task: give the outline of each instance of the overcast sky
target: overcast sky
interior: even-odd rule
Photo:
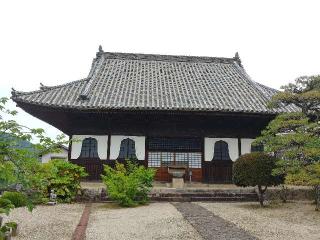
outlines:
[[[191,1],[166,0],[156,1],[120,1],[79,1],[39,1],[27,0],[18,1],[0,1],[0,96],[9,96],[11,87],[21,91],[28,91],[38,89],[41,82],[48,86],[60,84],[86,77],[90,69],[92,59],[101,43],[105,51],[183,55],[231,57],[238,51],[246,71],[256,81],[274,88],[278,88],[300,76],[320,73],[320,1],[305,0],[301,1],[255,1],[238,0],[204,1],[199,0]],[[20,111],[18,120],[31,127],[44,127],[51,137],[58,133],[56,129]]]

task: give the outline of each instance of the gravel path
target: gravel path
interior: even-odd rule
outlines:
[[[256,238],[252,236],[247,232],[239,228],[235,225],[227,221],[220,217],[216,216],[211,212],[207,210],[199,205],[192,203],[184,202],[186,203],[175,203],[174,206],[181,212],[184,217],[200,234],[203,238],[207,240],[227,240],[225,239],[232,240],[255,240]]]
[[[320,240],[320,212],[314,211],[315,206],[310,204],[310,202],[292,202],[285,204],[280,203],[267,206],[269,207],[262,208],[256,203],[197,203],[210,211],[214,214],[219,216],[226,220],[235,224],[258,238],[262,240],[300,240],[304,239],[309,240]]]
[[[27,240],[31,239],[36,240],[70,240],[72,236],[73,232],[77,225],[81,216],[84,206],[85,205],[79,204],[58,204],[54,206],[37,206],[31,213],[25,208],[19,208],[15,209],[10,213],[9,217],[4,217],[4,222],[11,221],[16,221],[19,225],[19,233],[15,240]]]
[[[150,205],[133,208],[120,208],[114,209],[111,204],[94,204],[92,208],[86,234],[88,240],[101,240],[105,239],[112,240],[125,240],[140,239],[138,240],[163,239],[177,240],[183,239],[200,240],[201,238],[196,231],[170,203],[151,203]]]

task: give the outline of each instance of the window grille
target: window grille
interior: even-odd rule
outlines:
[[[263,152],[264,150],[264,146],[261,144],[257,145],[251,145],[251,152]]]
[[[148,141],[148,146],[149,150],[172,151],[201,151],[201,139],[197,138],[149,138]]]
[[[222,141],[217,141],[214,146],[214,156],[213,161],[217,161],[215,160],[222,161],[220,160],[225,161],[231,160],[229,154],[228,144],[226,142]]]
[[[82,142],[81,153],[79,158],[98,158],[97,145],[97,140],[93,138],[85,138]]]
[[[137,158],[136,155],[135,143],[134,140],[127,138],[121,141],[121,142],[119,154],[118,159],[135,159]]]
[[[200,152],[149,152],[148,155],[148,166],[151,167],[166,167],[173,164],[181,165],[185,165],[190,168],[201,168],[202,153]]]
[[[195,152],[193,153],[188,153],[188,158],[189,168],[201,168],[202,153],[200,152]]]

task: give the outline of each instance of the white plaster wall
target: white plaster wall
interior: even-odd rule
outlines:
[[[238,143],[238,139],[236,138],[205,138],[204,144],[205,156],[205,161],[210,161],[213,159],[214,155],[214,148],[215,142],[220,141],[220,140],[224,141],[228,144],[229,154],[230,157],[232,161],[235,161],[239,156]]]
[[[64,158],[66,161],[68,158],[68,151],[64,149],[62,149],[61,152],[55,153],[48,153],[42,156],[41,157],[41,161],[42,163],[46,163],[53,159],[57,158],[60,159]]]
[[[251,151],[251,146],[252,142],[256,139],[242,138],[241,141],[241,154],[243,154],[250,153]]]
[[[103,160],[107,159],[108,141],[108,135],[73,135],[71,139],[76,141],[72,141],[71,155],[71,159],[76,159],[80,156],[81,152],[82,142],[85,138],[94,138],[96,139],[98,144],[97,147],[98,154],[99,158]]]
[[[135,141],[135,144],[136,156],[138,160],[145,160],[145,137],[143,136],[127,136],[113,135],[111,136],[110,151],[110,159],[117,159],[119,154],[120,149],[121,141],[127,138],[129,138]]]

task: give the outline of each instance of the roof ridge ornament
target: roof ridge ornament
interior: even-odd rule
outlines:
[[[11,91],[11,95],[14,97],[18,96],[17,95],[17,90],[15,90],[12,86]]]
[[[44,90],[49,89],[49,87],[44,85],[44,84],[40,82],[40,90]]]
[[[104,53],[103,49],[101,45],[99,45],[98,52],[96,54],[97,59],[99,57]]]
[[[236,52],[234,58],[233,59],[237,62],[240,67],[243,67],[243,65],[242,65],[240,57],[238,52]]]

